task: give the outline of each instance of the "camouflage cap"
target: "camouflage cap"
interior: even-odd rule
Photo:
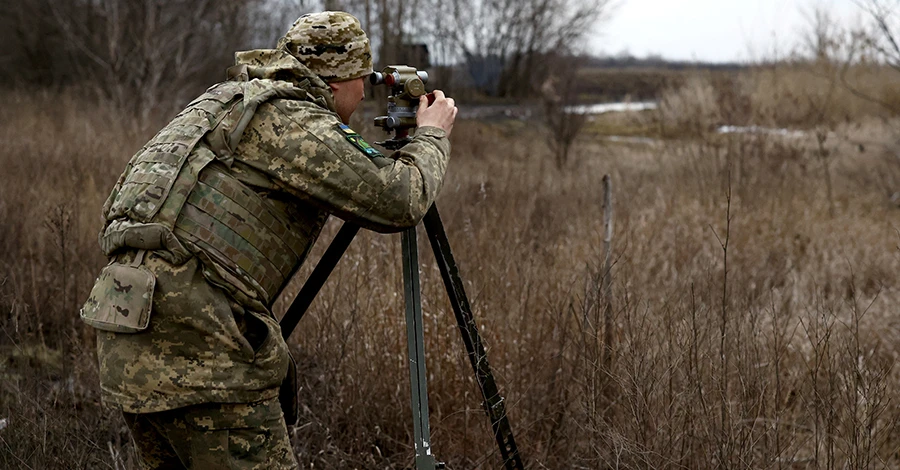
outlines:
[[[370,75],[373,71],[370,43],[357,18],[347,13],[327,11],[303,15],[297,19],[287,33],[278,41],[278,48],[290,53],[326,82],[349,80]]]

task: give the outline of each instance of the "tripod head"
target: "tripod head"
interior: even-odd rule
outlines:
[[[375,125],[382,128],[389,133],[393,131],[395,134],[393,138],[385,141],[375,143],[391,150],[395,150],[400,148],[410,141],[409,130],[416,127],[416,115],[420,97],[426,94],[425,85],[428,80],[428,73],[406,65],[393,65],[384,68],[382,72],[376,72],[370,75],[370,84],[375,85],[385,84],[390,88],[387,105],[387,115],[374,118]],[[433,101],[433,96],[428,98]]]

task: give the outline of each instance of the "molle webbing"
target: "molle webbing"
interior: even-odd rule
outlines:
[[[125,216],[134,221],[147,223],[153,222],[171,226],[174,221],[199,169],[216,157],[210,152],[198,154],[194,160],[187,163],[201,138],[222,121],[236,102],[240,102],[243,92],[240,86],[232,83],[211,90],[195,100],[135,155],[129,163],[124,180],[114,189],[106,219],[111,221]],[[171,198],[172,192],[177,197]]]
[[[309,243],[303,228],[295,226],[281,214],[271,209],[264,199],[224,171],[213,165],[201,172],[198,182],[181,211],[173,231],[177,236],[200,247],[215,260],[223,264],[243,278],[251,280],[269,303],[293,273]]]
[[[193,101],[132,158],[104,207],[107,224],[100,238],[101,247],[108,256],[125,247],[165,251],[170,260],[183,261],[188,248],[179,243],[184,240],[200,250],[250,286],[270,303],[290,277],[306,252],[311,235],[308,228],[289,220],[287,215],[232,176],[228,169],[234,161],[233,152],[260,105],[273,99],[311,100],[308,92],[288,82],[252,80],[248,82],[225,82],[215,86]]]

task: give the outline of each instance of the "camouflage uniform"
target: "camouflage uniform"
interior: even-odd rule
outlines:
[[[219,468],[257,470],[284,470],[296,467],[285,424],[280,415],[280,407],[277,400],[273,399],[257,404],[234,403],[206,404],[150,414],[125,414],[126,421],[141,450],[142,467],[165,469],[185,468],[212,469]]]
[[[185,466],[191,466],[171,440],[193,422],[223,422],[225,430],[250,409],[245,407],[227,419],[215,420],[214,404],[243,404],[254,408],[255,421],[249,427],[270,429],[273,422],[281,422],[275,435],[281,435],[285,423],[272,403],[288,370],[289,355],[270,305],[304,259],[330,213],[376,231],[391,232],[415,225],[430,207],[440,189],[450,150],[445,132],[440,128],[419,127],[411,143],[388,157],[371,148],[338,119],[330,89],[324,80],[353,79],[372,73],[368,42],[354,17],[340,12],[301,16],[276,49],[238,52],[228,81],[214,86],[193,102],[133,157],[103,208],[106,225],[100,236],[101,249],[112,258],[111,267],[151,273],[149,295],[140,282],[126,285],[121,276],[104,285],[99,279],[81,315],[114,323],[139,309],[150,321],[126,332],[119,328],[104,328],[97,331],[102,400],[125,411],[147,467],[177,454]],[[277,438],[269,450],[280,455],[285,439]],[[169,444],[156,446],[153,436],[168,436]],[[279,463],[291,467],[292,453]],[[228,442],[228,447],[242,448],[241,442]],[[211,424],[201,434],[218,430]],[[270,460],[259,468],[277,466]]]

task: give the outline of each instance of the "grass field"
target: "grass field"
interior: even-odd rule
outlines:
[[[562,169],[552,160],[545,133],[535,122],[458,122],[453,134],[453,155],[439,203],[527,468],[779,468],[897,468],[900,464],[900,308],[900,165],[894,116],[827,87],[797,87],[799,78],[771,81],[773,70],[722,81],[699,73],[661,92],[659,111],[603,118],[588,125]],[[100,206],[128,158],[155,131],[160,121],[144,124],[68,93],[5,93],[0,122],[0,468],[136,468],[127,432],[117,412],[100,406],[93,332],[79,321],[76,313],[104,260],[96,245]],[[398,235],[361,234],[290,341],[301,371],[301,425],[291,431],[301,468],[410,468],[413,458]],[[434,452],[451,469],[502,468],[441,281],[426,245],[422,244],[422,288]],[[603,176],[609,174],[613,185],[612,297],[603,296]],[[786,136],[774,133],[718,134],[714,129],[727,124],[798,128],[805,134]],[[645,130],[657,140],[642,144],[609,143],[603,137],[622,128]],[[603,311],[609,303],[613,315],[612,343],[603,344]],[[287,290],[296,292],[311,262]],[[332,221],[321,239],[328,240],[338,225]],[[280,315],[288,299],[275,304]],[[800,96],[793,105],[782,96]]]

